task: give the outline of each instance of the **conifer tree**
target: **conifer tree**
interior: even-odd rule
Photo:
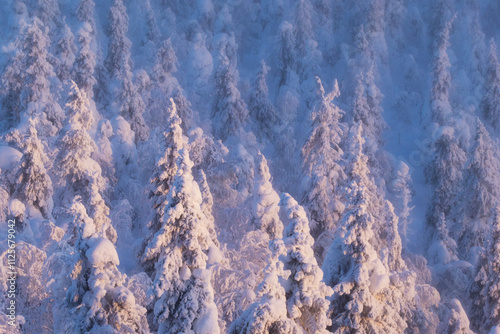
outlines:
[[[176,162],[179,156],[179,151],[188,145],[182,135],[182,130],[180,126],[181,121],[177,114],[175,104],[171,98],[169,107],[167,110],[168,117],[167,121],[168,126],[163,134],[163,151],[162,155],[157,161],[152,175],[150,181],[152,187],[149,196],[152,201],[154,213],[148,225],[150,232],[149,237],[145,240],[144,248],[154,238],[155,234],[159,232],[162,227],[165,213],[165,209],[167,205],[167,195],[172,187],[173,181],[178,169]],[[155,259],[147,259],[143,258],[143,266],[147,272],[152,271],[156,263]]]
[[[449,235],[448,227],[446,223],[445,214],[441,211],[439,218],[435,227],[432,244],[428,251],[429,255],[429,261],[431,264],[435,264],[439,265],[446,264],[450,262],[458,260],[457,251],[457,245],[455,241]]]
[[[471,247],[478,246],[483,246],[486,238],[487,230],[486,224],[480,220],[487,219],[491,211],[497,204],[500,193],[500,163],[497,157],[498,153],[494,143],[480,120],[476,118],[476,125],[477,129],[474,141],[471,146],[469,156],[464,174],[461,198],[463,205],[462,210],[463,224],[460,232],[461,234],[458,243],[461,254],[467,254]]]
[[[470,330],[470,323],[466,313],[458,299],[452,299],[449,303],[449,309],[444,320],[441,325],[438,329],[438,332],[443,333],[471,334],[475,333]]]
[[[433,77],[431,103],[432,114],[430,119],[440,125],[446,125],[452,112],[449,100],[449,91],[451,87],[451,78],[450,69],[451,65],[447,51],[450,45],[449,42],[449,36],[453,21],[452,19],[445,24],[438,33],[435,46],[433,65]]]
[[[327,327],[331,325],[331,321],[328,316],[329,302],[328,298],[333,292],[330,287],[326,286],[322,281],[323,273],[321,269],[318,265],[314,256],[313,249],[314,240],[309,233],[309,223],[305,211],[289,194],[283,193],[281,196],[280,206],[285,210],[288,221],[284,234],[284,241],[287,248],[287,254],[283,261],[285,270],[290,270],[290,275],[285,289],[287,298],[287,308],[289,317],[293,319],[302,329],[309,333],[328,333]]]
[[[131,291],[124,286],[125,277],[118,269],[119,262],[118,255],[112,243],[105,237],[96,235],[97,230],[93,220],[88,216],[84,205],[76,197],[69,211],[72,217],[69,227],[75,250],[71,275],[71,286],[67,289],[66,298],[55,307],[54,311],[59,315],[56,319],[55,331],[60,332],[121,333],[150,333],[145,315],[146,310],[137,304]]]
[[[16,174],[16,184],[14,193],[14,197],[18,198],[27,205],[32,205],[39,210],[46,219],[51,215],[52,197],[53,191],[52,182],[46,170],[45,166],[48,162],[42,142],[38,137],[35,121],[30,118],[28,129],[23,145],[23,155],[20,163],[20,167]]]
[[[132,129],[136,134],[135,142],[146,140],[149,135],[149,128],[145,123],[143,117],[145,109],[145,105],[133,82],[133,75],[132,73],[133,63],[131,59],[131,42],[126,35],[128,28],[128,23],[129,19],[124,5],[122,0],[115,0],[110,9],[109,18],[109,35],[108,54],[105,63],[109,73],[113,79],[117,81],[117,92],[115,98],[119,106],[119,110],[121,114],[130,124]]]
[[[497,55],[497,48],[493,38],[490,43],[489,61],[486,78],[485,87],[485,94],[481,106],[485,117],[493,126],[496,130],[500,130],[500,64]]]
[[[53,68],[48,61],[49,56],[47,51],[50,44],[47,29],[44,28],[36,17],[30,24],[25,33],[21,42],[22,59],[19,65],[22,65],[21,84],[22,90],[19,91],[18,102],[14,102],[14,106],[19,106],[19,108],[15,108],[19,113],[12,118],[18,121],[31,117],[37,120],[37,128],[41,136],[47,136],[54,135],[62,126],[63,113],[50,91],[50,83],[49,79],[54,76]]]
[[[481,256],[476,267],[474,280],[469,289],[469,296],[472,301],[469,312],[472,328],[479,332],[489,332],[492,327],[498,325],[500,320],[500,259],[498,251],[500,244],[500,208],[498,205],[493,211],[490,228],[490,233],[485,251]]]
[[[219,64],[215,74],[215,94],[214,103],[212,109],[213,123],[216,137],[224,140],[233,135],[237,135],[246,122],[248,116],[248,112],[246,104],[241,98],[237,85],[239,75],[237,69],[231,65],[229,59],[224,53],[220,53],[219,58]]]
[[[363,135],[366,141],[365,148],[365,152],[368,157],[370,165],[379,169],[380,163],[379,148],[382,144],[383,132],[388,126],[383,119],[382,114],[381,101],[383,97],[375,82],[375,64],[371,63],[369,70],[365,73],[358,76],[353,103],[353,110],[352,117],[355,122],[361,122],[363,125]]]
[[[285,291],[278,280],[281,278],[287,278],[290,273],[284,270],[283,263],[279,260],[279,256],[284,254],[286,250],[282,240],[278,239],[270,242],[271,254],[270,252],[268,263],[264,271],[265,277],[258,289],[258,300],[247,308],[240,317],[233,322],[228,331],[229,334],[264,334],[268,333],[297,334],[302,331],[295,322],[287,316],[287,309]]]
[[[256,132],[260,132],[261,134],[269,139],[272,139],[275,129],[278,128],[281,122],[274,107],[269,99],[269,90],[266,81],[266,77],[269,70],[263,59],[260,64],[259,71],[255,80],[250,98],[248,107],[250,114],[257,122]]]
[[[75,54],[77,50],[74,41],[74,36],[67,24],[64,24],[62,31],[62,35],[57,44],[56,51],[56,55],[58,58],[57,74],[59,79],[62,81],[67,80],[70,78],[72,68],[75,61]]]
[[[116,232],[109,218],[109,209],[102,196],[106,186],[106,182],[102,175],[101,168],[91,156],[96,151],[96,147],[95,143],[88,133],[93,124],[94,120],[91,112],[89,108],[89,101],[84,91],[81,91],[73,81],[71,91],[68,97],[66,107],[66,113],[68,117],[68,124],[63,130],[57,143],[59,150],[56,161],[60,175],[63,179],[66,185],[64,195],[73,198],[75,194],[81,196],[94,223],[99,234],[105,236],[114,243],[116,240]]]
[[[372,243],[375,236],[374,231],[374,219],[370,212],[366,187],[353,181],[350,185],[350,192],[348,198],[348,205],[340,226],[338,235],[334,240],[324,260],[323,269],[325,276],[324,281],[333,288],[332,305],[333,323],[332,328],[335,333],[351,333],[355,331],[365,333],[388,333],[395,332],[402,333],[407,326],[403,318],[387,301],[382,291],[389,285],[389,279]]]
[[[439,215],[442,211],[447,218],[451,213],[452,207],[456,200],[456,195],[459,191],[462,180],[464,167],[467,159],[466,154],[460,146],[452,128],[444,127],[434,143],[434,149],[432,159],[425,171],[426,177],[429,183],[434,186],[434,190],[432,203],[427,213],[427,222],[430,226],[434,226],[440,218]]]
[[[312,21],[313,19],[313,9],[310,0],[299,0],[296,6],[295,12],[294,23],[294,34],[296,46],[297,49],[302,56],[304,55],[307,49],[308,40],[314,39],[314,33]]]
[[[333,103],[333,99],[339,96],[339,90],[336,82],[332,93],[326,94],[320,79],[316,77],[317,83],[316,101],[311,114],[311,131],[307,140],[302,149],[302,162],[304,173],[310,178],[310,185],[304,190],[303,201],[308,208],[311,215],[311,227],[315,238],[324,233],[332,234],[343,208],[342,204],[336,193],[337,188],[345,176],[340,165],[343,153],[340,144],[343,133],[339,122],[344,112]],[[330,239],[317,246],[326,248],[331,241]]]
[[[36,14],[43,24],[48,27],[52,29],[54,26],[59,25],[61,18],[61,14],[58,2],[58,0],[37,0],[37,10]]]
[[[155,259],[156,264],[152,275],[154,279],[151,291],[155,298],[154,317],[154,322],[158,327],[158,333],[179,333],[183,332],[202,333],[219,333],[217,308],[214,302],[214,295],[211,283],[208,253],[215,243],[210,232],[210,220],[204,215],[201,207],[202,199],[198,184],[194,181],[191,171],[192,166],[187,149],[182,147],[176,162],[177,170],[172,186],[167,195],[165,213],[161,222],[161,227],[148,244],[144,253],[143,260],[148,261]]]
[[[93,96],[93,88],[97,81],[94,76],[94,72],[96,65],[96,56],[91,47],[92,37],[93,31],[89,23],[84,23],[77,34],[79,45],[79,52],[75,60],[74,69],[74,81],[87,95],[91,100]]]
[[[255,191],[254,212],[254,218],[253,222],[257,229],[262,231],[268,234],[270,240],[281,238],[283,233],[283,225],[279,218],[279,196],[275,190],[274,190],[270,181],[271,176],[270,175],[267,161],[263,155],[259,153],[256,163],[258,169],[256,173],[254,191]]]
[[[89,24],[91,29],[90,30],[91,34],[94,35],[96,34],[95,10],[95,4],[94,0],[80,0],[79,5],[78,3],[77,14],[78,20],[81,22],[85,22]]]

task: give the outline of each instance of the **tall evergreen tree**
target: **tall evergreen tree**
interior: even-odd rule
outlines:
[[[308,187],[304,189],[303,202],[307,207],[311,215],[311,225],[313,236],[317,238],[324,233],[331,235],[343,210],[343,206],[337,194],[337,189],[345,176],[340,165],[343,153],[340,144],[343,133],[340,122],[343,111],[333,103],[333,99],[339,96],[340,93],[336,82],[332,93],[326,94],[320,79],[316,77],[317,83],[316,100],[311,115],[311,132],[302,149],[302,163],[304,172],[309,178]],[[327,238],[317,248],[326,248],[332,239]]]
[[[268,234],[270,240],[281,238],[283,234],[283,225],[279,217],[279,196],[273,187],[270,181],[271,176],[268,169],[267,161],[263,155],[259,153],[256,163],[257,167],[254,190],[255,192],[254,211],[254,218],[253,222],[258,230],[260,230]]]
[[[229,334],[263,334],[270,333],[297,334],[301,332],[300,328],[292,319],[287,316],[287,309],[285,291],[279,281],[282,278],[287,278],[290,273],[283,269],[283,263],[279,260],[279,256],[284,254],[286,251],[283,241],[278,239],[270,242],[271,254],[270,252],[268,263],[264,271],[265,277],[258,289],[258,300],[249,306],[245,312],[237,319],[232,323],[228,331]]]
[[[260,68],[254,83],[249,102],[248,108],[251,116],[255,119],[257,124],[255,132],[259,133],[271,140],[276,129],[282,123],[274,107],[269,99],[269,90],[266,81],[266,77],[269,70],[263,59],[260,64]]]
[[[248,116],[248,112],[246,104],[241,98],[237,85],[239,75],[237,69],[231,65],[229,59],[224,53],[220,53],[219,58],[219,64],[215,74],[215,94],[214,103],[212,108],[213,124],[216,137],[220,138],[223,140],[232,135],[237,135],[245,124]]]
[[[130,124],[132,129],[136,134],[135,142],[146,140],[149,135],[149,129],[144,120],[143,116],[145,109],[145,105],[133,82],[133,75],[132,73],[133,63],[131,59],[131,42],[126,35],[128,28],[129,19],[124,5],[122,0],[115,0],[110,8],[109,17],[109,27],[108,31],[109,35],[108,54],[105,63],[109,73],[114,80],[116,80],[117,92],[115,97],[120,113]]]
[[[451,28],[452,28],[453,20],[446,22],[438,33],[435,43],[435,47],[433,65],[433,77],[431,103],[431,120],[441,125],[446,125],[452,112],[449,100],[449,91],[451,87],[451,79],[450,68],[451,66],[448,54],[449,42],[449,36]]]
[[[45,165],[48,161],[42,142],[38,137],[35,121],[30,118],[27,133],[23,143],[23,155],[20,163],[20,167],[16,174],[16,183],[14,193],[14,197],[18,198],[27,205],[32,205],[39,210],[46,219],[51,215],[53,189],[51,180],[46,170]]]
[[[93,88],[97,81],[94,76],[94,72],[96,65],[96,56],[91,47],[93,31],[89,23],[84,23],[77,34],[79,45],[79,52],[75,60],[74,69],[74,81],[87,95],[91,100],[93,96]]]
[[[471,147],[463,179],[463,184],[461,196],[462,206],[461,210],[463,222],[458,242],[460,254],[465,255],[474,246],[484,247],[487,233],[487,225],[485,221],[488,217],[492,209],[496,206],[500,193],[500,162],[498,159],[498,150],[487,131],[480,120],[476,118],[476,133],[474,141]]]
[[[500,64],[497,55],[497,48],[493,38],[490,43],[489,62],[487,69],[487,72],[485,84],[485,92],[481,106],[484,116],[493,126],[496,130],[500,130]]]
[[[285,270],[290,270],[290,274],[285,289],[287,298],[287,309],[289,317],[293,319],[305,332],[312,333],[328,333],[327,327],[331,325],[331,321],[328,316],[329,302],[328,298],[333,292],[330,287],[326,286],[322,281],[323,273],[321,269],[318,265],[314,256],[313,249],[314,240],[309,233],[309,223],[305,210],[288,194],[282,193],[280,204],[285,211],[288,220],[284,234],[284,241],[287,248],[287,252],[286,256],[283,260]]]
[[[66,113],[68,117],[68,124],[63,130],[57,143],[59,151],[56,160],[59,172],[65,183],[66,187],[62,196],[73,198],[76,194],[81,196],[94,223],[99,234],[106,237],[114,243],[117,239],[116,232],[109,218],[109,209],[102,195],[106,187],[106,182],[102,175],[101,168],[91,156],[96,150],[95,143],[88,133],[93,124],[94,120],[89,107],[89,101],[84,91],[80,90],[73,81],[66,105]],[[63,197],[63,201],[68,200]]]
[[[467,159],[466,154],[460,146],[452,128],[444,127],[434,142],[434,149],[431,162],[426,166],[425,173],[427,179],[430,184],[434,186],[434,191],[431,205],[427,213],[427,222],[429,226],[435,226],[440,218],[439,213],[444,213],[445,217],[450,217],[452,209],[456,200],[456,194],[459,193],[463,175],[463,170]]]
[[[474,280],[469,289],[469,296],[472,301],[469,312],[472,328],[479,332],[489,332],[493,326],[498,325],[500,320],[500,259],[498,251],[500,244],[500,208],[498,205],[493,211],[491,221],[490,232],[485,252],[481,256],[476,267]]]
[[[84,205],[76,197],[69,211],[72,217],[69,229],[74,234],[69,237],[73,240],[75,250],[71,272],[71,285],[67,290],[65,299],[57,304],[54,310],[57,315],[54,331],[59,332],[68,332],[79,333],[83,332],[98,333],[150,333],[145,315],[146,310],[137,304],[131,291],[124,286],[125,277],[118,269],[119,262],[118,255],[112,243],[105,237],[101,237],[96,234],[97,230],[93,220],[88,216]]]
[[[156,258],[156,264],[152,275],[154,279],[151,291],[155,298],[154,316],[154,322],[158,327],[158,333],[179,333],[183,332],[202,333],[219,333],[217,309],[214,300],[214,295],[211,283],[208,252],[216,243],[210,232],[210,221],[203,213],[201,208],[202,198],[198,185],[194,180],[191,173],[192,163],[189,158],[187,148],[182,148],[176,161],[177,171],[172,186],[167,195],[167,202],[161,228],[148,243],[143,258],[147,261]]]
[[[165,209],[168,204],[167,199],[167,195],[171,189],[178,167],[176,163],[179,156],[179,151],[188,145],[182,135],[182,130],[180,126],[181,121],[177,114],[175,104],[171,98],[169,108],[167,109],[168,119],[167,127],[163,134],[163,152],[157,161],[152,175],[150,179],[151,187],[149,196],[152,201],[152,206],[154,211],[148,226],[150,232],[148,237],[145,241],[144,248],[149,244],[154,237],[162,228],[165,214]],[[147,272],[151,272],[154,268],[157,258],[148,259],[142,257],[143,266]]]

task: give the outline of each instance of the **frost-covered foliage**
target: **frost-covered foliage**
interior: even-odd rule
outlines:
[[[150,333],[145,315],[146,310],[137,304],[131,291],[124,286],[125,276],[118,271],[119,260],[114,245],[105,237],[101,237],[96,234],[97,230],[94,222],[87,214],[85,208],[76,197],[69,211],[72,217],[69,228],[72,234],[71,239],[75,249],[71,274],[71,285],[68,289],[65,298],[56,305],[54,312],[61,314],[54,326],[56,332],[118,333]]]
[[[202,208],[202,197],[198,186],[191,173],[192,165],[186,148],[182,148],[178,153],[176,161],[177,170],[171,187],[166,196],[165,214],[161,220],[159,229],[148,243],[143,256],[144,261],[153,261],[155,266],[152,272],[153,286],[150,292],[155,296],[154,317],[154,323],[160,333],[178,333],[182,332],[205,333],[216,333],[220,331],[217,321],[218,317],[211,282],[209,250],[217,244],[213,237],[211,222],[204,214]]]
[[[480,120],[476,118],[476,133],[473,144],[471,146],[466,165],[463,180],[462,197],[462,214],[463,224],[458,242],[460,251],[465,255],[473,247],[478,246],[483,247],[486,239],[488,227],[481,219],[488,218],[492,211],[496,206],[498,202],[500,186],[500,163],[498,159],[498,150],[484,126]]]
[[[277,114],[276,110],[269,99],[269,92],[266,79],[269,69],[263,59],[260,64],[260,67],[253,85],[248,107],[250,115],[257,121],[257,125],[255,128],[256,132],[272,140],[274,131],[281,121]]]
[[[260,152],[256,163],[257,167],[254,190],[255,192],[255,200],[253,209],[254,218],[253,223],[256,229],[260,230],[268,234],[270,240],[274,240],[283,236],[283,225],[279,217],[279,196],[272,186],[270,179],[269,168],[265,158]]]
[[[497,54],[497,48],[493,39],[490,43],[489,64],[487,71],[487,77],[485,83],[485,89],[486,91],[482,103],[483,112],[486,119],[498,130],[500,126],[500,65]]]
[[[482,254],[475,271],[474,279],[469,290],[471,300],[470,311],[471,327],[478,332],[487,332],[500,321],[500,291],[499,287],[500,261],[499,255],[500,239],[500,208],[497,206],[493,213],[491,221],[491,227],[488,240],[484,254]]]
[[[435,226],[439,220],[442,212],[447,218],[450,214],[462,181],[464,166],[467,158],[466,154],[459,144],[452,127],[443,127],[434,143],[434,152],[431,161],[426,167],[425,173],[429,183],[434,186],[434,190],[432,202],[427,213],[427,221],[430,226]]]
[[[497,45],[500,37],[500,4],[494,0],[349,1],[317,0],[193,1],[171,0],[4,0],[0,12],[0,219],[0,252],[5,264],[7,252],[8,220],[16,220],[18,290],[15,326],[8,325],[6,266],[0,266],[0,332],[51,333],[355,333],[500,333],[495,246],[497,218],[491,216],[499,204],[500,77]]]
[[[216,137],[225,140],[228,136],[238,134],[241,129],[244,125],[248,116],[248,112],[246,104],[241,98],[238,88],[238,79],[239,75],[237,69],[232,65],[227,55],[221,51],[219,55],[219,65],[214,75],[215,85],[215,94],[214,103],[212,109],[212,116],[214,119],[215,133]]]
[[[345,177],[341,164],[343,152],[340,145],[343,134],[341,127],[340,120],[343,114],[342,110],[332,103],[333,99],[338,97],[340,93],[336,81],[332,92],[326,94],[320,79],[316,77],[317,83],[316,100],[311,115],[311,131],[307,140],[302,148],[302,164],[304,172],[309,178],[304,181],[308,184],[304,190],[303,201],[310,213],[313,236],[317,238],[318,242],[317,248],[320,253],[331,243],[331,236],[344,208],[338,195],[338,188]]]
[[[284,234],[284,241],[287,248],[287,254],[283,261],[285,270],[290,270],[290,275],[286,285],[287,305],[288,315],[304,330],[309,333],[328,333],[327,328],[332,323],[328,316],[329,302],[328,298],[333,292],[330,287],[326,286],[322,279],[323,274],[315,259],[313,251],[314,240],[309,233],[309,222],[307,218],[305,210],[288,194],[285,193],[281,195],[281,200],[280,205],[284,208],[288,221]]]
[[[259,300],[249,306],[247,310],[237,319],[233,323],[227,333],[236,334],[261,334],[270,333],[299,334],[301,331],[300,327],[287,315],[287,307],[285,294],[285,290],[280,283],[280,278],[287,278],[291,272],[284,270],[283,262],[279,261],[279,256],[286,252],[283,241],[278,239],[270,242],[271,253],[269,257],[268,264],[264,271],[265,276],[263,281],[259,286],[257,296]]]
[[[135,133],[136,141],[148,139],[149,134],[149,129],[144,120],[143,115],[145,111],[145,105],[133,82],[133,75],[132,73],[133,63],[131,59],[131,42],[126,35],[128,30],[129,18],[122,0],[115,0],[110,9],[108,34],[109,32],[108,54],[105,62],[110,75],[116,82],[117,87],[114,89],[116,96],[114,97],[121,115],[130,122],[131,128]]]
[[[28,129],[23,142],[23,155],[20,162],[20,166],[16,174],[16,184],[14,192],[14,196],[23,202],[27,205],[32,205],[40,211],[44,217],[49,217],[51,209],[53,189],[51,179],[44,165],[48,164],[48,159],[44,151],[44,147],[41,141],[38,137],[35,120],[34,122],[30,117]]]
[[[109,208],[105,202],[103,195],[106,188],[106,181],[102,176],[101,168],[91,156],[96,151],[96,145],[88,132],[94,123],[94,119],[89,107],[89,101],[84,91],[80,90],[73,81],[66,105],[66,112],[68,123],[63,130],[58,141],[59,150],[55,161],[65,188],[60,195],[62,204],[67,204],[76,194],[81,196],[90,216],[94,221],[98,233],[105,236],[114,243],[116,239],[116,232],[109,218]]]
[[[83,23],[80,29],[78,30],[77,35],[79,47],[79,52],[75,60],[74,69],[74,80],[80,89],[84,90],[91,99],[93,96],[93,88],[97,81],[94,76],[94,72],[96,65],[96,56],[91,47],[92,37],[91,38],[93,32],[92,27],[89,23]]]

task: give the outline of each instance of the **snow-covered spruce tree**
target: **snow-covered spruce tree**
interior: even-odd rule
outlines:
[[[58,26],[61,22],[61,18],[62,18],[59,6],[58,0],[37,0],[37,6],[36,15],[41,21],[44,25],[48,27],[52,30],[56,26]]]
[[[280,31],[277,38],[277,68],[279,72],[278,79],[278,87],[286,85],[289,81],[289,72],[295,70],[295,39],[293,31],[294,31],[293,25],[286,21],[281,24]]]
[[[259,152],[256,163],[257,169],[255,178],[254,195],[253,215],[254,215],[253,223],[256,228],[257,229],[269,235],[269,240],[273,240],[278,238],[282,238],[283,232],[283,225],[279,217],[279,206],[278,206],[280,199],[276,191],[274,190],[270,180],[271,176],[269,170],[265,157]]]
[[[331,241],[331,236],[343,210],[343,206],[336,192],[338,186],[345,176],[340,165],[343,153],[340,144],[343,133],[339,122],[344,112],[333,103],[334,98],[338,97],[340,93],[336,81],[332,92],[326,94],[320,79],[316,77],[317,83],[316,100],[311,115],[311,131],[301,151],[303,172],[307,175],[306,187],[303,191],[303,197],[302,201],[311,214],[311,227],[313,235],[318,242],[321,235],[326,238],[316,245],[316,251],[320,252],[320,258],[324,257],[322,251],[327,248]]]
[[[75,61],[75,54],[77,50],[76,46],[74,42],[74,36],[71,30],[66,23],[63,25],[61,37],[57,43],[56,50],[57,63],[56,70],[58,78],[62,81],[67,80],[70,78],[72,68]]]
[[[382,251],[382,260],[384,264],[389,270],[391,272],[401,273],[407,269],[404,261],[401,256],[402,252],[402,241],[399,234],[398,225],[399,225],[398,218],[394,212],[394,208],[391,202],[386,200],[385,203],[385,214],[386,212],[385,226],[383,226],[379,235],[383,237],[385,247]]]
[[[263,281],[259,286],[257,295],[258,300],[247,308],[240,317],[233,322],[228,330],[228,334],[264,334],[269,333],[292,334],[298,334],[302,332],[300,328],[287,314],[286,293],[283,287],[280,283],[280,277],[286,279],[290,273],[284,270],[283,262],[278,259],[287,252],[283,241],[279,239],[270,242],[269,246],[271,250],[269,257],[268,264],[264,271],[265,277]]]
[[[153,90],[153,98],[150,106],[153,112],[158,110],[164,108],[165,102],[166,99],[172,97],[176,105],[177,112],[182,122],[181,125],[183,131],[187,131],[192,127],[194,117],[190,102],[185,97],[181,87],[174,75],[179,65],[175,51],[169,38],[163,41],[162,45],[159,48],[156,57],[156,63],[153,69],[153,76],[152,78],[156,84],[156,89]]]
[[[304,56],[307,51],[308,42],[310,39],[314,39],[314,30],[312,22],[313,18],[313,9],[310,0],[299,0],[296,6],[294,16],[294,28],[295,46],[298,51],[300,56]]]
[[[67,290],[65,299],[58,303],[54,309],[55,321],[54,331],[64,333],[131,333],[150,333],[145,315],[146,310],[137,304],[131,291],[124,286],[126,276],[121,274],[117,267],[119,263],[118,255],[113,245],[106,237],[98,236],[94,221],[88,216],[84,205],[76,197],[69,211],[72,217],[69,226],[71,232],[70,239],[74,245],[75,250],[71,274],[71,285]]]
[[[361,122],[363,125],[363,135],[366,141],[365,148],[365,152],[369,160],[370,166],[378,169],[380,165],[379,147],[383,144],[382,139],[383,132],[387,127],[382,115],[382,111],[381,102],[383,97],[375,82],[375,64],[372,62],[366,73],[359,74],[355,91],[352,108],[352,118],[354,122]],[[374,174],[378,174],[377,170]]]
[[[383,294],[384,290],[390,283],[383,264],[371,242],[375,237],[373,229],[375,223],[372,215],[369,211],[369,203],[366,187],[353,181],[349,185],[348,205],[336,237],[333,242],[323,262],[324,280],[328,285],[333,287],[334,293],[331,299],[332,303],[331,308],[333,319],[332,329],[336,333],[350,333],[354,332],[367,333],[403,333],[407,325],[397,310],[388,305]]]
[[[149,242],[143,256],[143,261],[152,261],[157,262],[151,276],[155,279],[151,291],[155,297],[154,316],[154,323],[158,328],[158,333],[219,333],[217,308],[214,302],[214,295],[211,283],[210,258],[209,250],[217,243],[212,238],[210,231],[213,227],[202,211],[202,198],[200,190],[191,173],[192,163],[189,158],[188,148],[181,148],[176,163],[178,168],[171,188],[167,195],[165,211],[159,230]]]
[[[40,211],[44,218],[48,218],[51,214],[53,188],[51,180],[45,168],[48,161],[42,142],[38,137],[35,121],[30,118],[27,133],[23,143],[23,155],[20,162],[20,166],[15,178],[16,182],[15,189],[13,197],[17,198],[22,201],[25,205],[32,205]]]
[[[145,109],[145,105],[133,82],[133,75],[132,73],[133,63],[131,59],[131,42],[126,35],[128,28],[128,23],[129,19],[124,5],[122,0],[115,0],[110,9],[109,16],[109,26],[108,32],[109,36],[108,53],[105,64],[111,77],[115,81],[116,89],[114,97],[121,114],[130,124],[131,128],[135,133],[135,142],[146,140],[149,135],[149,128],[145,123],[143,117]]]
[[[463,170],[467,159],[466,154],[460,146],[452,127],[443,127],[433,145],[434,146],[433,155],[430,162],[426,167],[425,172],[426,178],[429,183],[434,186],[432,202],[427,213],[427,222],[428,226],[436,226],[440,218],[439,214],[444,212],[445,218],[449,217],[456,199],[456,195],[460,190],[460,183],[462,182]]]
[[[6,129],[17,126],[21,117],[21,102],[20,97],[24,82],[23,60],[25,57],[24,53],[18,48],[12,51],[2,72],[0,89],[1,99],[2,115],[4,122],[3,128]]]
[[[493,208],[497,205],[500,194],[500,162],[498,158],[498,149],[480,120],[476,118],[476,135],[474,141],[471,146],[469,156],[463,178],[463,183],[461,197],[462,225],[458,242],[459,250],[460,254],[465,255],[473,247],[478,246],[483,247],[488,231],[486,220],[489,216]]]
[[[215,136],[223,140],[227,139],[230,135],[236,135],[240,132],[246,121],[248,116],[248,112],[246,104],[241,98],[237,85],[239,76],[238,71],[234,66],[231,66],[229,59],[224,53],[219,53],[219,64],[215,74],[215,95],[212,109],[213,123]]]
[[[334,291],[322,281],[323,273],[314,256],[313,249],[314,240],[311,236],[309,230],[309,222],[307,218],[305,210],[286,192],[281,195],[280,205],[285,211],[288,221],[284,233],[284,241],[287,248],[287,253],[283,260],[285,270],[290,270],[290,274],[285,289],[286,293],[288,316],[294,320],[306,333],[328,333],[327,327],[331,325],[331,321],[328,316],[329,304],[328,298]]]
[[[56,157],[56,164],[60,175],[66,186],[62,194],[62,202],[68,201],[67,197],[73,198],[77,194],[81,196],[99,234],[106,237],[114,243],[117,237],[116,232],[109,218],[109,209],[102,196],[106,186],[106,182],[102,175],[101,167],[91,157],[92,153],[96,151],[96,145],[88,133],[94,121],[92,114],[89,108],[89,101],[84,91],[80,90],[73,81],[66,105],[66,114],[68,118],[68,124],[63,130],[57,143],[59,151]]]
[[[74,80],[80,89],[84,91],[91,100],[93,96],[93,88],[97,81],[94,76],[94,72],[96,65],[96,56],[91,47],[93,31],[89,23],[83,23],[77,34],[79,46],[79,52],[75,60],[74,67]]]
[[[492,327],[500,324],[500,257],[499,253],[500,243],[500,207],[497,205],[493,212],[490,229],[490,235],[485,252],[481,256],[476,267],[474,280],[469,288],[469,297],[471,301],[469,312],[472,330],[482,333],[488,333]]]
[[[395,202],[396,212],[399,219],[399,231],[404,245],[407,245],[408,241],[408,226],[410,225],[411,221],[410,215],[411,211],[414,207],[410,206],[412,199],[412,179],[408,165],[401,161],[398,167],[395,171],[395,176],[391,184],[391,189],[395,194],[396,199]]]
[[[435,122],[440,125],[444,125],[448,123],[452,111],[449,99],[449,91],[451,87],[451,79],[450,68],[451,66],[447,51],[450,45],[449,40],[449,36],[453,21],[453,19],[444,24],[438,33],[434,48],[433,73],[433,78],[431,96],[431,121]]]
[[[368,158],[364,152],[365,139],[363,137],[363,126],[361,122],[352,124],[346,143],[346,151],[344,156],[346,180],[343,183],[347,185],[354,181],[357,185],[366,187],[367,202],[369,206],[368,209],[370,213],[375,221],[376,230],[385,225],[386,214],[385,209],[384,196],[382,196],[376,186],[372,175],[368,166]]]
[[[436,223],[433,236],[431,245],[428,251],[428,256],[430,264],[442,265],[454,261],[458,260],[457,251],[457,245],[455,241],[449,235],[449,231],[448,229],[444,212],[439,213],[439,219]]]
[[[485,92],[481,106],[484,116],[496,130],[500,130],[500,64],[498,60],[496,44],[492,38],[490,44],[489,61],[485,84]]]
[[[54,76],[53,68],[48,61],[48,47],[50,44],[47,29],[43,28],[41,23],[36,17],[30,24],[26,31],[21,44],[22,52],[24,56],[21,63],[23,72],[22,79],[22,90],[20,93],[20,107],[21,115],[16,115],[14,118],[18,120],[26,119],[30,117],[37,119],[37,128],[41,136],[50,136],[55,134],[62,126],[62,120],[64,116],[61,108],[54,99],[50,89],[50,83],[49,79]]]
[[[187,146],[180,127],[181,121],[177,114],[175,103],[170,98],[170,104],[167,110],[167,127],[163,133],[163,140],[162,144],[163,150],[162,154],[157,161],[150,180],[151,188],[149,196],[152,202],[153,213],[148,225],[149,231],[149,235],[146,239],[140,254],[142,255],[148,245],[158,232],[162,229],[167,201],[167,195],[171,189],[178,167],[176,163],[181,149]],[[151,259],[142,257],[142,264],[147,273],[151,273],[154,269],[157,259]]]
[[[80,0],[79,5],[78,3],[77,14],[78,20],[83,23],[87,22],[90,26],[91,30],[90,29],[91,35],[95,35],[96,33],[95,10],[95,4],[94,0]]]
[[[160,41],[161,33],[158,27],[153,9],[152,9],[150,0],[146,0],[143,4],[143,9],[145,13],[146,19],[146,24],[147,30],[146,35],[148,39],[152,42],[156,44]]]
[[[253,88],[250,97],[248,107],[251,117],[255,119],[256,123],[255,132],[259,134],[263,137],[267,137],[268,139],[272,139],[276,128],[280,127],[281,121],[273,105],[269,99],[269,90],[266,81],[266,77],[269,70],[263,59],[260,64],[260,67],[253,85]]]
[[[448,310],[445,316],[444,321],[442,321],[438,330],[439,333],[445,333],[468,334],[474,334],[474,332],[470,330],[470,322],[466,312],[465,312],[460,301],[456,299],[452,299],[448,304]]]

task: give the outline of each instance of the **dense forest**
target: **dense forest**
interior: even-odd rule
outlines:
[[[408,333],[500,333],[500,50],[500,2],[494,0],[73,0],[1,0],[0,5],[0,333],[138,333],[201,334]]]

